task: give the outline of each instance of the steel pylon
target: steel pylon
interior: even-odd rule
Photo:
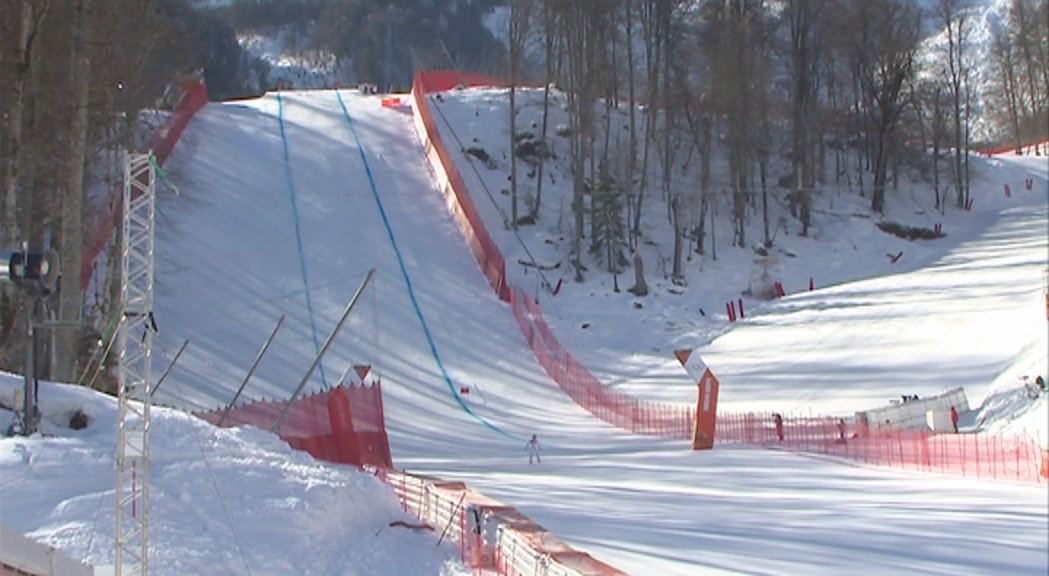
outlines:
[[[129,154],[125,164],[122,212],[122,315],[118,337],[119,355],[117,469],[116,559],[115,566],[117,576],[137,574],[144,576],[148,574],[148,546],[150,471],[150,397],[152,366],[152,343],[155,326],[153,314],[155,190],[155,171],[151,154]]]

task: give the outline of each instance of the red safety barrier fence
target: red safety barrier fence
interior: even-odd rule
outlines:
[[[638,399],[605,386],[560,345],[547,324],[535,299],[515,287],[511,293],[511,307],[522,333],[539,362],[547,373],[569,397],[593,415],[612,425],[635,433],[681,439],[691,439],[695,414],[693,409],[687,406],[661,403]]]
[[[472,569],[504,576],[624,576],[623,572],[565,544],[519,511],[475,491],[463,482],[445,481],[391,469],[368,468],[395,492],[404,510],[419,519],[418,528],[429,530],[437,536],[439,542],[448,541],[459,544],[461,560]]]
[[[149,148],[153,153],[158,164],[162,165],[168,158],[190,122],[195,115],[208,101],[207,89],[203,83],[182,85],[183,95],[175,110],[157,133],[153,135]],[[80,275],[80,288],[86,289],[91,277],[95,262],[112,236],[116,219],[122,212],[123,185],[112,188],[100,214],[98,222],[84,249]]]
[[[535,300],[518,289],[511,289],[506,279],[505,259],[489,235],[455,162],[444,143],[436,127],[426,94],[462,86],[501,86],[502,82],[487,76],[446,71],[432,71],[417,73],[413,89],[416,127],[426,147],[427,154],[437,174],[449,207],[486,277],[500,299],[510,302],[522,332],[540,363],[552,379],[578,404],[602,420],[631,432],[690,440],[694,423],[694,411],[689,407],[640,400],[606,387],[564,349],[550,331]]]
[[[1012,145],[980,149],[979,153],[986,156],[990,156],[1008,153],[1017,153],[1018,148],[1017,148],[1015,144]],[[1018,150],[1022,150],[1034,147],[1049,147],[1049,140],[1042,139],[1044,140],[1031,140],[1021,146]]]
[[[415,119],[417,131],[422,135],[428,157],[437,174],[439,182],[446,197],[447,205],[454,216],[484,274],[499,298],[504,301],[509,301],[509,290],[506,283],[505,259],[492,240],[475,206],[454,160],[442,140],[427,101],[426,94],[473,82],[469,85],[499,85],[493,79],[478,75],[466,75],[444,71],[418,72],[413,85],[412,96],[415,103]]]
[[[306,451],[319,460],[354,465],[393,466],[383,415],[381,384],[377,382],[370,385],[339,386],[328,391],[300,398],[292,403],[278,431],[279,436],[293,448]],[[264,400],[236,407],[231,410],[222,425],[226,427],[249,425],[270,431],[284,409],[285,402]],[[216,425],[221,420],[224,409],[195,414],[202,419]]]
[[[778,427],[774,413],[724,413],[719,413],[717,443],[722,444],[749,444],[800,452],[821,454],[890,468],[992,479],[1043,482],[1047,481],[1045,468],[1049,463],[1044,450],[1033,438],[982,433],[976,434],[933,433],[916,430],[864,429],[842,419],[832,417],[783,415]]]

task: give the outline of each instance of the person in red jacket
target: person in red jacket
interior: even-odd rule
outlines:
[[[958,433],[958,425],[959,415],[955,407],[952,405],[950,411],[952,424],[955,433]]]
[[[784,427],[783,420],[782,416],[778,413],[774,413],[773,416],[776,433],[779,441],[782,442],[784,439]]]

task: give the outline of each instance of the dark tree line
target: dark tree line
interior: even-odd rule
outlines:
[[[991,110],[999,110],[998,120],[1007,126],[1008,141],[1019,150],[1025,144],[1045,140],[1049,131],[1049,0],[1011,0],[1006,20],[996,32],[992,47],[992,58],[997,72],[993,78],[995,89],[989,100],[995,105]],[[1043,147],[1038,153],[1049,155],[1049,147]]]
[[[506,48],[483,26],[482,17],[495,2],[478,0],[469,1],[371,0],[329,0],[321,3],[313,47],[332,53],[341,59],[350,61],[358,81],[376,84],[383,89],[406,90],[410,89],[415,70],[422,68],[456,68],[474,71],[494,71],[503,67],[506,59]]]

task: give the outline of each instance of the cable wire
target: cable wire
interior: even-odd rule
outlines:
[[[292,174],[289,146],[285,127],[283,98],[280,91],[276,91],[276,98],[278,105],[278,118],[283,149],[283,157],[287,186],[290,193],[301,275],[303,280],[309,323],[316,354],[320,354],[320,345],[316,325],[303,245],[301,226],[301,221],[298,208],[297,193]],[[324,390],[328,390],[328,385],[322,361],[319,367]]]
[[[417,299],[410,276],[383,204],[378,192],[372,172],[353,120],[349,113],[341,94],[336,89],[335,93],[359,153],[362,162],[375,200],[392,246],[396,255],[402,275],[406,283],[410,299],[416,314],[419,320],[433,356],[447,386],[461,409],[489,429],[506,438],[516,442],[521,439],[504,431],[476,413],[466,403],[458,392],[446,368]]]
[[[220,490],[218,484],[214,471],[208,459],[199,435],[192,422],[189,427],[194,440],[197,445],[213,486],[224,516],[229,528],[239,555],[244,565],[247,574],[251,576],[252,572],[249,565],[238,535],[231,518],[228,508]],[[185,399],[180,397],[183,405],[183,411],[187,414],[192,414],[188,409],[188,403]]]

